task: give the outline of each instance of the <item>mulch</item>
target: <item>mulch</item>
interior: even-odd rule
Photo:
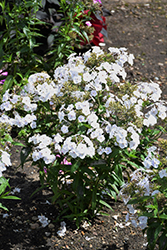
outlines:
[[[31,197],[31,195],[40,185],[37,168],[31,167],[29,163],[25,164],[24,168],[17,168],[19,164],[19,147],[14,147],[12,157],[13,166],[8,168],[4,173],[5,177],[10,178],[10,184],[13,190],[16,186],[21,191],[14,194],[21,198],[20,201],[6,201],[2,203],[9,208],[8,214],[4,219],[3,217],[6,212],[0,209],[0,250],[27,250],[44,249],[48,250],[59,249],[85,250],[89,249],[98,250],[122,250],[138,250],[147,250],[147,239],[140,229],[127,225],[125,221],[126,208],[119,198],[116,203],[114,200],[108,201],[114,210],[104,209],[110,216],[97,216],[88,227],[81,226],[78,230],[73,223],[66,221],[66,234],[61,239],[57,234],[61,223],[55,221],[59,212],[56,206],[48,203],[51,193],[51,189],[42,190]],[[135,57],[135,62],[128,72],[128,80],[135,82],[140,81],[154,81],[160,84],[163,91],[163,98],[167,98],[167,3],[155,0],[149,3],[143,4],[126,4],[104,0],[103,3],[106,8],[111,11],[111,16],[107,16],[108,34],[108,38],[106,38],[106,47],[127,47],[129,53],[133,53]],[[49,225],[43,228],[38,219],[38,215],[45,215],[49,220]]]

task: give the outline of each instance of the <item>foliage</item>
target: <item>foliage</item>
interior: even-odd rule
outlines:
[[[124,185],[120,193],[120,194],[124,201],[127,206],[129,210],[129,213],[126,218],[128,220],[130,219],[132,223],[135,227],[139,226],[143,231],[147,233],[148,245],[148,249],[153,250],[157,244],[160,249],[167,249],[167,242],[166,238],[167,232],[167,203],[166,205],[167,197],[167,185],[166,181],[167,175],[167,170],[166,166],[162,163],[166,152],[166,140],[160,140],[159,149],[154,146],[149,148],[147,157],[143,160],[143,165],[145,165],[146,169],[143,168],[139,169],[132,173],[128,183]],[[161,150],[161,154],[160,156],[155,152]]]
[[[8,195],[10,192],[10,190],[6,192],[6,190],[5,192],[6,188],[10,188],[9,182],[9,178],[8,180],[2,176],[0,178],[0,200],[5,199],[12,199],[17,200],[21,199],[17,197],[12,195]],[[1,202],[0,204],[0,208],[1,208],[8,211],[8,210]]]

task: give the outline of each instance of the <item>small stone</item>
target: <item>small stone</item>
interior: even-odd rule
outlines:
[[[33,216],[32,219],[33,221],[37,221],[38,219],[38,217],[37,216]]]
[[[125,215],[127,214],[127,211],[122,211],[122,214]]]
[[[45,234],[48,238],[51,234],[50,232],[45,232]]]
[[[50,223],[48,226],[48,228],[53,229],[55,227],[54,224]]]
[[[124,243],[127,244],[128,244],[129,238],[128,237],[124,237]]]
[[[120,215],[118,213],[117,215],[113,215],[112,218],[116,220],[117,220]]]
[[[34,229],[38,229],[39,228],[39,224],[37,223],[30,223],[30,228],[34,230]]]

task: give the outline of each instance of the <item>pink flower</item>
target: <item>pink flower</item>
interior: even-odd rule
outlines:
[[[0,76],[3,75],[3,76],[7,76],[8,74],[8,72],[3,72],[1,69],[0,72]],[[1,80],[0,79],[0,84],[4,84],[5,80],[5,79]]]
[[[45,174],[47,174],[47,169],[45,165],[43,169]]]
[[[67,159],[65,157],[62,162],[61,163],[61,164],[66,165],[72,165],[72,163],[67,161]]]
[[[85,24],[90,27],[91,25],[92,27],[92,25],[90,21],[86,21]]]
[[[93,0],[94,5],[95,3],[99,3],[102,4],[101,0]]]

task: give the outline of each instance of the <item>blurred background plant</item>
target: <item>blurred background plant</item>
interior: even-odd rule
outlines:
[[[94,42],[93,38],[101,32],[99,41],[96,38],[96,43],[103,41],[103,35],[106,35],[105,28],[106,30],[105,17],[102,18],[102,12],[101,5],[98,1],[94,3],[92,0],[75,1],[42,0],[43,1],[22,0],[3,0],[0,4],[0,69],[3,69],[1,73],[8,72],[8,76],[7,77],[1,74],[0,79],[1,80],[7,79],[3,85],[3,93],[14,85],[23,85],[24,83],[23,79],[28,77],[30,74],[44,70],[52,75],[55,67],[64,63],[69,55],[75,50],[79,51],[86,48],[90,43]]]

